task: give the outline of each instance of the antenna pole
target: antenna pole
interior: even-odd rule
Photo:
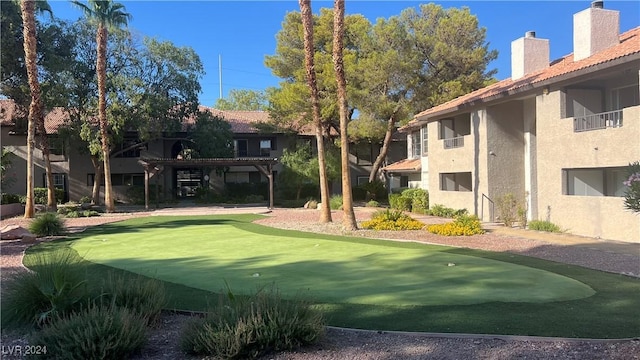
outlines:
[[[223,98],[222,81],[222,73],[221,58],[221,54],[219,54],[219,98],[221,99]]]

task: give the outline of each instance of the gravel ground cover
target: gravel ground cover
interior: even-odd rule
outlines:
[[[312,347],[267,356],[263,359],[286,360],[347,359],[379,360],[386,359],[542,359],[618,359],[623,360],[640,359],[640,339],[605,341],[469,335],[397,333],[328,328],[326,338]],[[317,224],[318,212],[311,210],[289,209],[277,209],[256,222],[267,226],[323,233],[382,238],[399,241],[415,241],[495,251],[505,251],[612,272],[638,275],[640,257],[633,255],[614,253],[586,247],[560,246],[539,240],[501,235],[495,232],[473,237],[442,237],[422,232],[375,232],[361,229],[356,232],[345,232],[341,227],[342,212],[333,212],[333,224]],[[157,327],[150,330],[148,344],[135,359],[198,359],[183,354],[178,347],[179,333],[189,316],[182,314],[166,313]],[[26,245],[16,240],[0,242],[0,278],[3,282],[19,271],[26,271],[21,262]],[[81,231],[87,227],[142,216],[152,216],[150,212],[135,212],[88,218],[68,219],[66,225],[70,231]],[[28,340],[23,336],[2,331],[3,359],[19,358],[7,354],[4,350],[16,345],[28,345]],[[1,221],[0,227],[16,224],[27,227],[28,220],[14,218]],[[356,211],[357,220],[369,219],[372,209],[362,208]],[[430,223],[446,221],[441,219],[420,217]],[[188,213],[207,213],[205,209]]]

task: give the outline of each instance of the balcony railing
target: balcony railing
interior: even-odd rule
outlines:
[[[623,123],[623,110],[616,110],[607,112],[583,116],[574,118],[574,132],[579,132],[610,128],[614,128],[621,127]]]
[[[458,137],[444,139],[444,149],[449,149],[463,147],[464,145],[464,139],[463,135]]]

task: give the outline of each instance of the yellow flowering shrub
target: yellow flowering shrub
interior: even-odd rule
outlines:
[[[456,217],[454,221],[449,223],[432,225],[427,226],[427,231],[438,235],[449,236],[469,236],[481,234],[485,234],[481,226],[479,219],[474,215],[462,215],[457,217]]]
[[[419,230],[424,228],[425,224],[419,221],[414,219],[398,210],[388,210],[384,211],[381,211],[374,213],[371,219],[363,222],[361,226],[366,229],[379,230]]]

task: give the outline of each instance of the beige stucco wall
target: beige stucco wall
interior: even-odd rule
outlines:
[[[573,133],[573,118],[561,118],[562,96],[561,91],[557,90],[538,97],[537,116],[537,161],[538,215],[540,219],[551,221],[575,234],[623,241],[640,242],[640,217],[624,209],[622,197],[607,197],[563,195],[563,186],[562,169],[577,168],[622,167],[640,159],[640,106],[625,109],[623,115],[623,127]]]

